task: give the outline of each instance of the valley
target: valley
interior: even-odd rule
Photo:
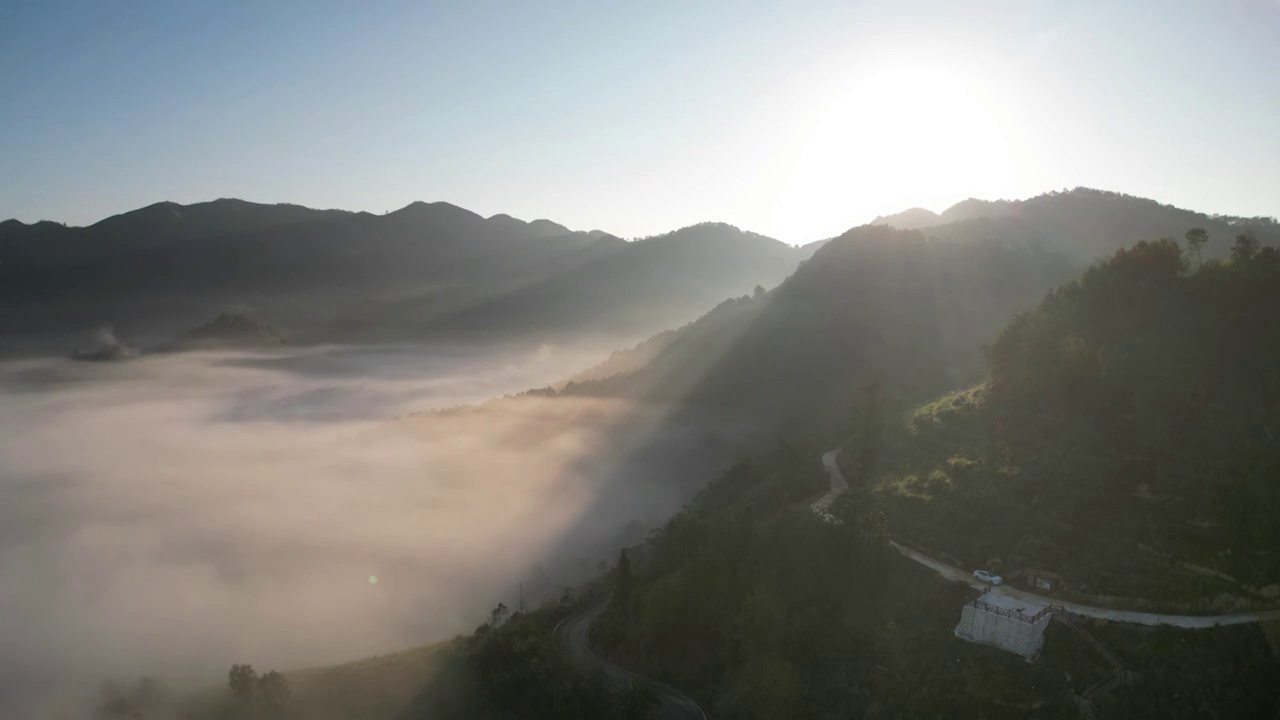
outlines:
[[[1265,524],[1242,537],[1175,530],[1179,511],[1161,472],[1140,476],[1130,457],[1172,452],[1158,467],[1179,463],[1171,424],[1138,427],[1106,394],[1109,381],[1156,396],[1121,395],[1144,419],[1175,417],[1150,402],[1195,400],[1228,417],[1252,397],[1241,422],[1270,424],[1269,346],[1196,360],[1188,350],[1226,314],[1240,344],[1259,336],[1274,285],[1273,249],[1251,247],[1193,266],[1175,241],[1135,244],[1085,270],[1051,241],[997,217],[906,230],[868,224],[819,245],[806,260],[783,244],[711,223],[636,243],[663,268],[694,248],[707,263],[768,247],[785,279],[725,298],[704,314],[643,339],[647,320],[596,329],[575,296],[635,307],[629,296],[675,299],[662,317],[696,316],[699,300],[683,293],[704,270],[647,277],[614,249],[565,275],[525,267],[518,291],[472,299],[444,314],[376,305],[382,329],[368,335],[327,334],[325,321],[288,332],[264,317],[292,291],[256,308],[234,307],[137,349],[100,330],[94,363],[18,354],[2,364],[5,386],[15,399],[3,415],[9,468],[12,518],[43,516],[55,525],[13,524],[6,568],[43,568],[0,578],[25,609],[79,636],[77,658],[37,653],[6,678],[22,703],[90,703],[92,679],[110,656],[115,677],[144,676],[160,665],[181,695],[163,711],[195,719],[233,712],[238,701],[206,686],[214,667],[246,659],[266,668],[315,667],[425,641],[444,643],[358,666],[347,695],[328,701],[311,673],[285,673],[309,717],[336,717],[337,707],[390,719],[410,707],[485,714],[522,693],[564,692],[602,713],[645,707],[737,718],[817,712],[828,702],[878,712],[863,688],[878,687],[900,709],[907,690],[877,668],[927,673],[942,654],[959,653],[987,673],[1004,662],[941,638],[977,587],[971,568],[1052,579],[1053,593],[1002,585],[999,594],[1057,608],[1095,626],[1050,627],[1032,670],[1010,666],[983,681],[980,701],[956,674],[921,702],[1045,710],[1078,695],[1095,714],[1124,694],[1041,677],[1050,694],[997,691],[989,682],[1066,663],[1068,678],[1095,672],[1069,638],[1114,636],[1104,622],[1217,634],[1204,651],[1258,653],[1258,646],[1217,626],[1274,624],[1280,617],[1267,595]],[[1132,500],[1106,495],[1115,530],[1103,536],[1088,519],[1105,488],[1078,482],[1059,488],[1072,467],[1042,446],[1057,436],[1088,445],[1095,471],[1107,453]],[[1125,197],[1078,190],[1061,202],[1104,200],[1090,232],[1123,233],[1123,215],[1110,228],[1104,208]],[[1151,384],[1110,374],[1148,366],[1176,346],[1180,360]],[[145,606],[155,633],[116,635],[111,617]],[[1193,385],[1210,374],[1196,362],[1249,368],[1236,383]],[[1121,532],[1160,527],[1129,552],[1102,552],[1100,543],[1135,547]],[[853,684],[812,694],[827,666]],[[573,668],[607,656],[611,682]],[[635,556],[631,591],[622,588],[620,550]],[[187,588],[172,608],[150,598],[162,587]],[[92,592],[95,609],[73,600],[62,577]],[[1214,675],[1200,691],[1234,693],[1232,681]],[[13,629],[8,644],[33,648],[45,641]],[[891,647],[903,630],[914,639],[912,658]],[[729,273],[743,281],[773,278],[745,265]],[[1215,507],[1217,489],[1201,488],[1199,508]],[[1118,296],[1131,314],[1098,314]],[[1127,436],[1089,426],[1118,418]],[[572,617],[569,648],[555,627]],[[1147,337],[1120,322],[1163,328]],[[1228,462],[1221,450],[1187,457]],[[127,302],[147,303],[145,290],[129,290]],[[530,227],[498,217],[502,232]],[[1233,347],[1220,328],[1212,347]],[[1153,325],[1142,312],[1177,318]],[[234,608],[251,597],[252,615]]]
[[[1280,2],[821,0],[802,3],[302,2],[15,2],[0,9],[0,720],[1280,720],[1280,59]]]

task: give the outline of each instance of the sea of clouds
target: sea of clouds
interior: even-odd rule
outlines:
[[[192,353],[150,356],[124,363],[88,363],[48,358],[0,362],[0,705],[0,715],[19,717],[51,699],[92,694],[102,679],[158,676],[177,686],[219,682],[232,662],[252,662],[257,668],[293,668],[352,659],[469,632],[499,600],[512,604],[522,582],[530,598],[546,597],[614,551],[619,527],[636,519],[650,526],[675,509],[688,493],[670,482],[672,462],[705,455],[703,441],[669,427],[662,412],[608,399],[511,397],[452,412],[428,412],[546,385],[596,361],[600,354],[559,348],[485,349],[402,346],[375,348],[314,348],[267,353]]]

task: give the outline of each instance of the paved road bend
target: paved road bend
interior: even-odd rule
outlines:
[[[708,716],[695,701],[671,687],[629,671],[611,663],[592,644],[590,634],[592,624],[606,608],[607,603],[602,602],[560,622],[552,632],[566,646],[571,654],[585,664],[602,668],[611,689],[620,690],[633,680],[647,687],[652,693],[657,705],[657,717],[663,720],[708,720]]]

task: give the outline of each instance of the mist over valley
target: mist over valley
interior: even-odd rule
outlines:
[[[44,0],[0,7],[0,518],[0,720],[794,720],[956,718],[995,720],[1280,719],[1280,144],[1280,2],[936,2],[932,0],[696,3],[102,3]]]
[[[671,431],[660,457],[629,458],[623,451],[629,438],[658,426],[662,411],[618,400],[511,398],[452,412],[433,412],[549,384],[601,358],[601,353],[563,347],[497,348],[406,345],[289,349],[270,352],[204,352],[151,356],[125,363],[83,363],[57,358],[10,360],[0,365],[0,441],[3,542],[0,546],[0,647],[4,648],[0,692],[7,716],[47,697],[92,697],[104,677],[158,676],[182,687],[213,683],[239,657],[282,669],[320,665],[443,638],[472,629],[498,599],[512,603],[522,582],[529,602],[541,602],[589,573],[621,543],[627,522],[655,523],[677,508],[688,492],[676,480],[682,465],[707,466],[705,449]]]

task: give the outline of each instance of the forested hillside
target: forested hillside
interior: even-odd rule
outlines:
[[[774,287],[815,250],[814,246],[799,248],[722,223],[705,223],[629,243],[607,236],[546,272],[522,277],[515,285],[489,292],[466,305],[417,323],[433,331],[468,334],[535,331],[550,337],[574,331],[655,331],[664,319],[679,323],[710,309],[725,298],[748,292],[757,285]],[[411,311],[424,316],[424,308],[410,304]],[[392,312],[405,312],[403,305]]]
[[[630,243],[601,231],[575,232],[548,220],[523,221],[503,214],[488,218],[446,203],[414,203],[385,216],[220,200],[188,206],[165,202],[79,228],[45,222],[28,225],[11,220],[0,225],[0,340],[16,344],[49,336],[80,337],[106,323],[134,345],[171,337],[235,305],[246,305],[300,341],[401,341],[443,336],[507,340],[516,335],[545,339],[584,334],[634,337],[686,322],[726,297],[779,282],[812,252],[722,224],[706,224]]]
[[[4,263],[30,269],[80,263],[121,254],[157,249],[176,244],[194,243],[217,237],[246,233],[298,224],[346,219],[356,214],[339,210],[318,210],[289,204],[261,205],[231,198],[182,206],[172,202],[162,202],[106,218],[88,227],[70,227],[57,222],[43,221],[28,225],[13,219],[0,224]]]
[[[233,665],[224,686],[173,696],[152,678],[144,678],[133,685],[104,682],[93,717],[108,720],[159,717],[180,720],[478,720],[651,720],[652,698],[640,687],[610,693],[602,675],[585,672],[575,664],[551,633],[559,621],[582,608],[583,602],[571,592],[558,601],[532,611],[513,611],[500,603],[471,634],[431,645],[343,664],[285,672],[257,670],[249,663]]]
[[[846,454],[845,465],[880,497],[896,533],[976,565],[1033,566],[1059,573],[1074,591],[1146,598],[1156,601],[1213,602],[1218,611],[1273,596],[1263,587],[1280,582],[1280,351],[1274,314],[1280,303],[1280,254],[1242,233],[1226,262],[1194,260],[1172,240],[1136,244],[1049,294],[1036,310],[1014,318],[989,348],[987,382],[908,413],[905,423],[885,418],[882,456],[870,462]]]
[[[953,231],[948,225],[978,220],[996,220],[1014,227],[1028,241],[1064,255],[1081,268],[1139,240],[1153,240],[1163,237],[1179,237],[1190,227],[1205,228],[1210,240],[1203,257],[1222,259],[1229,257],[1229,247],[1237,234],[1251,229],[1263,245],[1280,245],[1280,226],[1273,217],[1248,218],[1205,214],[1129,195],[1086,188],[1077,188],[1069,191],[1048,193],[1023,200],[988,201],[973,199],[960,202],[940,214],[919,208],[877,218],[872,222],[907,229],[925,229],[928,235],[947,236]]]
[[[641,350],[648,358],[641,368],[568,388],[572,393],[621,394],[673,401],[738,419],[748,418],[779,427],[829,428],[841,423],[860,385],[876,378],[920,394],[941,390],[980,371],[981,349],[1014,311],[1030,308],[1046,289],[1070,276],[1068,266],[1060,257],[1028,245],[993,238],[960,242],[929,239],[919,232],[867,226],[852,230],[824,245],[776,290],[730,300],[693,323]],[[620,357],[612,365],[627,368]]]
[[[248,304],[272,321],[310,327],[382,294],[429,290],[444,297],[475,282],[496,283],[521,268],[533,272],[564,254],[588,246],[595,240],[584,233],[548,239],[528,228],[491,220],[446,203],[416,203],[386,215],[323,211],[222,200],[190,206],[166,203],[107,219],[89,227],[74,228],[45,223],[30,226],[7,224],[0,236],[5,261],[0,267],[0,331],[9,336],[57,331],[82,332],[96,324],[113,323],[121,334],[145,332],[155,326],[162,337],[204,321],[234,303]]]
[[[597,638],[617,662],[683,689],[724,720],[868,717],[1078,718],[1080,695],[1113,672],[1105,659],[1078,634],[1055,622],[1048,627],[1044,652],[1034,664],[1000,650],[967,643],[953,636],[963,603],[975,593],[966,586],[945,581],[887,548],[885,520],[860,490],[844,496],[832,509],[840,524],[823,522],[806,503],[826,485],[814,449],[783,446],[733,467],[707,486],[695,501],[611,570],[611,605],[597,625]],[[1249,626],[1199,631],[1119,626],[1099,622],[1088,631],[1134,670],[1128,684],[1092,695],[1097,718],[1268,717],[1280,698],[1270,678],[1280,668],[1261,634]]]

